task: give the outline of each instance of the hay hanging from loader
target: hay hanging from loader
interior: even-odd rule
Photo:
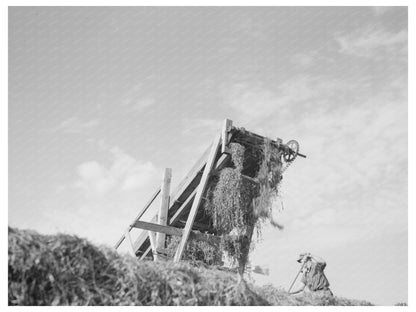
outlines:
[[[225,251],[233,260],[238,262],[241,272],[243,272],[248,259],[248,255],[254,229],[261,235],[261,224],[268,220],[272,221],[272,203],[277,194],[277,187],[281,179],[281,164],[280,155],[276,149],[272,148],[271,141],[267,139],[261,149],[259,162],[255,180],[245,178],[242,173],[247,161],[247,152],[245,147],[237,143],[230,143],[230,149],[232,165],[221,170],[219,174],[211,178],[204,209],[207,214],[211,217],[216,234],[222,236],[220,250]],[[273,226],[278,223],[272,222]]]

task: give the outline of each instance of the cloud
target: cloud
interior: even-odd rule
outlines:
[[[107,167],[96,161],[90,161],[80,164],[77,169],[78,179],[74,184],[75,187],[84,190],[86,194],[95,196],[102,197],[111,191],[128,191],[137,190],[143,187],[157,175],[158,171],[154,165],[150,162],[143,162],[138,160],[127,154],[118,147],[112,147],[102,144],[112,156],[112,163]]]
[[[149,107],[155,104],[156,100],[154,98],[150,97],[143,97],[145,98],[140,98],[135,101],[134,100],[131,104],[131,109],[134,111],[138,111],[138,112],[142,111],[148,107]]]
[[[221,126],[222,121],[217,119],[203,118],[187,118],[182,121],[183,125],[183,131],[182,129],[183,134],[194,134],[196,133],[197,135],[201,133],[211,133],[216,130],[219,130]]]
[[[59,131],[61,131],[65,133],[76,134],[83,133],[87,133],[98,126],[100,122],[97,118],[86,121],[82,121],[76,117],[72,117],[68,119],[67,119],[62,122],[53,130],[54,132]]]
[[[142,84],[138,84],[134,86],[122,97],[121,104],[126,107],[131,111],[138,112],[140,112],[151,106],[152,106],[156,103],[156,99],[152,96],[146,95],[142,89]]]
[[[362,32],[358,32],[348,35],[339,36],[336,40],[339,46],[339,52],[345,54],[359,57],[372,58],[376,57],[378,59],[384,56],[385,53],[388,53],[390,57],[393,56],[400,56],[407,55],[407,50],[408,32],[404,29],[397,32],[389,32],[379,29],[372,28]]]
[[[334,104],[327,100],[335,94],[341,94],[351,87],[343,81],[338,81],[327,79],[320,77],[315,77],[305,74],[302,74],[292,77],[279,84],[274,90],[267,89],[261,86],[252,86],[247,83],[240,83],[232,85],[228,90],[224,100],[232,110],[231,116],[237,116],[238,123],[246,125],[248,127],[257,128],[258,131],[264,130],[265,122],[274,118],[275,123],[280,121],[289,122],[311,114],[311,112],[320,113]]]

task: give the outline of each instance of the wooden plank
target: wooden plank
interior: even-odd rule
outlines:
[[[158,222],[161,225],[167,225],[168,216],[169,202],[170,189],[172,174],[172,168],[166,168],[164,174],[161,187],[161,202],[160,202]],[[156,235],[156,248],[164,248],[165,244],[166,234],[158,232]]]
[[[132,225],[133,227],[155,232],[159,232],[164,233],[170,235],[180,236],[183,234],[183,230],[175,227],[170,226],[166,226],[154,223],[146,222],[138,220],[133,224]]]
[[[178,199],[182,194],[188,187],[194,179],[197,174],[204,168],[210,149],[210,145],[204,152],[203,154],[198,160],[192,168],[181,182],[175,189],[172,193],[171,196],[171,202],[173,203],[177,201]]]
[[[138,237],[135,241],[134,244],[134,249],[137,253],[138,250],[143,244],[147,239],[148,238],[148,234],[147,231],[143,231]],[[150,221],[152,223],[157,223],[158,218],[156,214]]]
[[[134,220],[135,221],[140,219],[144,214],[159,194],[161,190],[159,187],[149,200],[144,207],[139,213]],[[125,235],[123,234],[122,236],[117,242],[114,247],[116,249],[119,247],[124,240],[125,239]],[[129,231],[131,230],[131,226],[129,230]]]
[[[172,225],[178,221],[182,216],[184,213],[186,208],[189,204],[192,199],[194,199],[195,196],[198,188],[195,188],[195,189],[186,200],[180,207],[172,217],[170,218],[169,223],[171,225]]]
[[[150,245],[142,255],[141,254],[140,260],[146,259],[145,258],[151,250],[151,246]]]
[[[229,154],[225,153],[221,155],[216,164],[215,168],[215,172],[212,174],[216,174],[217,173],[226,166],[228,162],[231,158],[231,156]]]
[[[192,229],[192,226],[196,216],[198,209],[207,186],[208,179],[210,175],[213,168],[214,164],[220,144],[221,140],[221,135],[217,135],[214,140],[211,148],[199,186],[192,205],[191,210],[188,217],[181,240],[175,255],[174,260],[176,262],[180,261],[181,258],[186,245],[187,240]]]
[[[232,126],[232,121],[228,119],[225,119],[223,124],[221,138],[221,152],[224,153],[228,152],[228,146],[227,148],[229,141],[229,131],[231,130]]]
[[[150,231],[148,231],[148,235],[150,240],[150,244],[153,256],[153,260],[155,261],[159,260],[157,259],[157,255],[156,238],[154,232]]]
[[[135,253],[132,240],[130,234],[130,230],[132,229],[128,228],[127,228],[125,232],[125,234],[124,234],[127,239],[127,242],[129,247],[129,251],[132,256],[135,256]]]

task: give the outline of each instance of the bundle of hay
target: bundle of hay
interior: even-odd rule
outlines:
[[[261,236],[261,226],[265,221],[269,221],[280,229],[284,228],[272,220],[272,202],[276,198],[278,185],[281,180],[281,170],[282,166],[279,151],[272,147],[270,140],[265,140],[264,146],[260,148],[258,168],[255,179],[244,178],[242,173],[247,159],[245,147],[237,143],[229,144],[232,161],[231,166],[222,169],[218,175],[211,178],[210,185],[207,194],[207,200],[204,205],[204,209],[211,218],[217,235],[223,235],[219,251],[225,251],[233,261],[237,262],[242,274],[248,261],[248,254],[250,249],[253,232],[256,228],[258,236]],[[234,235],[226,236],[230,233]]]

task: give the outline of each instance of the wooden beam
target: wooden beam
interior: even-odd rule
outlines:
[[[218,160],[215,166],[215,172],[212,174],[216,174],[217,173],[226,166],[228,162],[231,158],[231,156],[229,154],[225,153],[223,153]]]
[[[130,234],[131,227],[130,229],[130,227],[126,229],[125,234],[124,234],[127,239],[127,242],[129,247],[129,251],[132,256],[135,256],[135,253],[132,240]]]
[[[221,135],[217,135],[214,140],[211,148],[199,186],[192,205],[191,210],[188,217],[181,240],[175,255],[174,260],[176,262],[180,261],[187,242],[187,240],[192,229],[193,223],[195,219],[198,209],[207,186],[208,179],[210,175],[213,168],[217,153],[218,152],[221,140]]]
[[[186,200],[180,207],[172,217],[170,218],[169,223],[171,225],[172,225],[178,221],[183,215],[186,209],[186,207],[188,207],[190,202],[192,201],[195,196],[198,188],[194,188],[196,189],[190,194]]]
[[[156,239],[155,235],[152,231],[148,231],[148,235],[150,240],[150,244],[153,255],[153,260],[156,261],[157,261],[157,256]]]
[[[232,121],[228,119],[225,119],[223,124],[221,136],[221,151],[222,153],[226,153],[228,151],[229,135],[229,131],[231,130],[232,126]]]
[[[151,250],[151,246],[150,245],[142,255],[141,254],[140,260],[146,259],[145,258]]]
[[[160,202],[158,222],[161,225],[167,225],[168,216],[169,202],[170,189],[172,174],[172,168],[166,168],[164,174],[161,187],[161,202]],[[156,248],[164,248],[165,244],[166,234],[159,232],[156,235]]]
[[[203,154],[181,182],[180,183],[171,194],[171,201],[172,205],[175,201],[179,200],[178,199],[189,186],[196,176],[204,167],[210,150],[210,145],[204,152]]]
[[[182,229],[170,226],[166,226],[154,223],[147,222],[141,221],[136,221],[132,226],[136,228],[139,228],[145,230],[162,233],[170,235],[180,236],[184,233]]]
[[[150,199],[142,209],[139,213],[134,220],[135,221],[140,219],[144,214],[159,194],[161,190],[159,187]],[[122,236],[117,242],[114,247],[116,249],[119,247],[124,240],[125,239],[125,235],[123,234]],[[131,228],[131,226],[129,229],[130,232]]]
[[[137,253],[137,251],[147,239],[148,238],[148,234],[147,231],[142,231],[142,234],[141,232],[136,240],[135,240],[134,245],[134,249]],[[156,214],[150,221],[152,223],[157,223],[158,217]]]

